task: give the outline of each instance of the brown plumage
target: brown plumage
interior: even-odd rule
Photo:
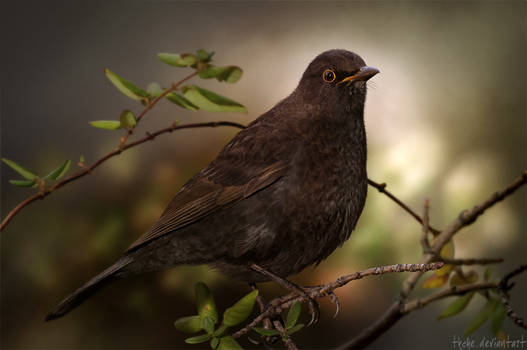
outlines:
[[[248,282],[262,282],[270,279],[250,268],[251,264],[256,264],[276,275],[284,278],[326,258],[331,252],[348,239],[362,211],[367,191],[366,160],[366,139],[363,116],[367,80],[379,71],[366,65],[358,55],[344,50],[329,50],[316,57],[307,68],[294,92],[237,134],[211,163],[187,182],[178,192],[153,227],[132,244],[119,261],[89,281],[56,307],[45,319],[51,320],[62,316],[110,281],[136,274],[183,264],[208,264],[234,278]]]

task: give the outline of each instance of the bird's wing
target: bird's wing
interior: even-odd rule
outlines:
[[[129,247],[127,251],[131,251],[144,244],[192,223],[227,205],[231,204],[248,197],[273,183],[283,176],[287,168],[287,163],[277,161],[259,171],[251,177],[240,176],[240,172],[228,167],[215,168],[211,174],[210,168],[200,173],[181,188],[157,222],[144,234]],[[225,185],[230,183],[236,183],[236,185]]]

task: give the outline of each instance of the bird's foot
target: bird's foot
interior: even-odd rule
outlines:
[[[340,311],[340,302],[338,296],[332,291],[326,291],[326,292],[322,294],[325,295],[329,296],[331,301],[335,306],[336,309],[333,318],[336,318]],[[319,295],[320,290],[326,286],[323,285],[319,285],[317,286],[307,286],[303,287],[304,291],[309,295]]]
[[[251,268],[269,278],[282,286],[291,292],[295,293],[308,303],[311,319],[308,326],[317,322],[319,318],[320,312],[320,307],[317,301],[308,294],[305,289],[292,282],[277,275],[256,264],[251,264]]]

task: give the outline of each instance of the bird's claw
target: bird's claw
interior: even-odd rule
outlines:
[[[307,326],[309,326],[317,322],[319,318],[320,314],[320,308],[319,303],[308,295],[307,298],[308,305],[311,317],[311,319]]]
[[[338,296],[332,291],[328,293],[328,294],[332,303],[334,304],[336,308],[335,313],[332,318],[336,318],[340,311],[340,302]]]

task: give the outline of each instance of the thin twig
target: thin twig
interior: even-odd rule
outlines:
[[[235,122],[225,121],[220,121],[216,122],[212,122],[194,123],[179,125],[172,124],[171,126],[151,133],[147,133],[147,136],[133,142],[127,144],[121,149],[118,148],[108,153],[91,165],[63,180],[55,184],[41,193],[37,193],[27,198],[21,202],[14,208],[13,208],[3,220],[0,226],[0,231],[3,231],[11,219],[26,206],[39,199],[43,199],[53,192],[69,183],[79,179],[84,176],[92,173],[99,166],[108,160],[118,155],[124,151],[151,140],[162,134],[169,133],[173,131],[192,128],[213,127],[227,126],[240,128],[244,128],[244,126]]]
[[[423,210],[422,225],[422,231],[421,244],[422,248],[425,253],[430,251],[430,245],[428,237],[428,234],[430,230],[429,225],[429,199],[427,198],[424,202]]]
[[[505,260],[502,258],[462,258],[456,259],[450,258],[438,257],[438,259],[446,264],[455,265],[483,265],[501,263]]]
[[[512,271],[503,278],[499,285],[498,291],[500,296],[501,301],[504,306],[508,316],[515,324],[522,328],[527,329],[527,324],[520,316],[516,314],[514,310],[510,304],[510,297],[508,291],[512,288],[513,284],[509,284],[509,280],[519,274],[527,270],[527,265],[523,265]]]
[[[381,193],[385,194],[402,208],[413,217],[422,225],[423,221],[421,217],[395,196],[390,192],[386,190],[387,184],[385,183],[378,183],[368,178],[368,184],[377,189]],[[429,225],[429,230],[434,234],[438,234],[441,232]]]
[[[408,301],[404,303],[400,311],[404,314],[410,313],[412,311],[422,308],[427,305],[435,301],[445,298],[458,295],[463,295],[470,292],[475,291],[479,291],[497,288],[500,282],[485,282],[483,283],[476,283],[464,285],[456,286],[452,286],[437,293],[421,298],[413,300]]]
[[[290,336],[289,336],[279,320],[272,321],[275,328],[280,334],[284,343],[284,344],[288,350],[298,350],[297,346],[295,344],[292,340]]]

